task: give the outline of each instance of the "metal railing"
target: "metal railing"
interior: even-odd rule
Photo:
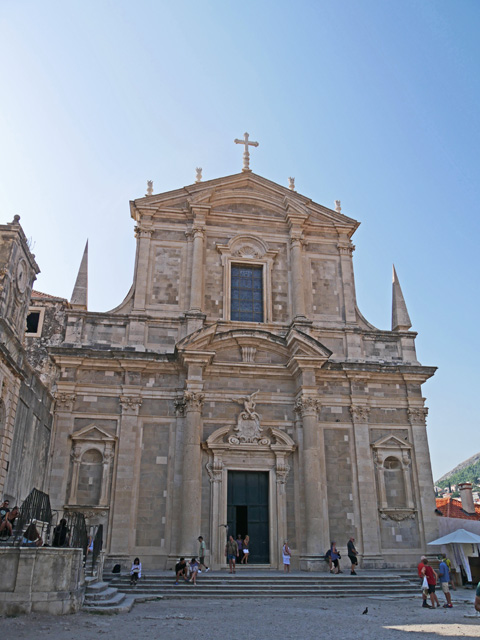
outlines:
[[[83,513],[70,511],[64,514],[69,532],[69,542],[68,546],[72,548],[82,548],[84,558],[86,558],[88,543],[88,535],[85,520]]]
[[[92,572],[94,571],[97,561],[103,546],[103,526],[101,523],[97,528],[93,541],[92,562]]]
[[[49,535],[53,515],[48,495],[38,489],[34,488],[24,501],[20,509],[20,513],[16,521],[13,529],[12,538],[9,542],[13,545],[21,544],[24,532],[31,523],[35,523],[38,532],[44,541]]]

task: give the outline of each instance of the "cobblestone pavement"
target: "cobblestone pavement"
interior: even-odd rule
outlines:
[[[50,638],[57,640],[87,640],[110,636],[115,640],[148,639],[159,640],[184,640],[190,638],[201,640],[275,640],[292,638],[298,640],[323,638],[384,640],[403,638],[407,640],[453,637],[480,638],[480,616],[476,617],[473,607],[474,592],[464,592],[454,600],[454,609],[422,610],[420,598],[394,600],[370,598],[305,599],[219,600],[164,600],[136,605],[130,613],[113,616],[102,616],[85,613],[70,616],[56,617],[37,614],[15,617],[0,617],[0,637],[18,640],[39,640]],[[369,612],[365,615],[361,614],[367,606]]]

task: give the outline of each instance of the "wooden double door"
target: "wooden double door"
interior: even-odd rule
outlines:
[[[269,525],[269,472],[245,471],[228,471],[227,509],[228,535],[232,535],[236,539],[239,534],[243,540],[248,533],[250,540],[249,551],[250,549],[249,564],[270,564]]]

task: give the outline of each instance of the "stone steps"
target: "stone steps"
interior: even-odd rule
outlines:
[[[91,578],[86,580],[86,589],[83,607],[83,611],[91,613],[104,614],[111,615],[119,613],[128,613],[136,602],[141,602],[160,599],[160,596],[150,593],[129,594],[111,585],[107,582],[99,581]]]
[[[332,575],[328,574],[302,575],[231,575],[218,572],[200,575],[197,580],[197,586],[185,582],[175,585],[173,576],[149,576],[141,579],[135,587],[130,585],[129,576],[118,576],[111,579],[109,584],[125,594],[143,598],[153,596],[170,599],[186,597],[223,599],[230,598],[246,598],[339,597],[372,596],[383,597],[412,597],[419,594],[419,588],[417,584],[399,576],[390,574],[371,576]]]

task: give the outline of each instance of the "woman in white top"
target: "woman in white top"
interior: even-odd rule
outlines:
[[[136,586],[138,579],[141,578],[142,565],[138,557],[136,558],[135,558],[131,568],[130,575],[131,575],[130,584],[134,586]]]
[[[290,572],[290,567],[291,551],[288,545],[288,540],[285,540],[282,551],[284,570],[284,572]]]

